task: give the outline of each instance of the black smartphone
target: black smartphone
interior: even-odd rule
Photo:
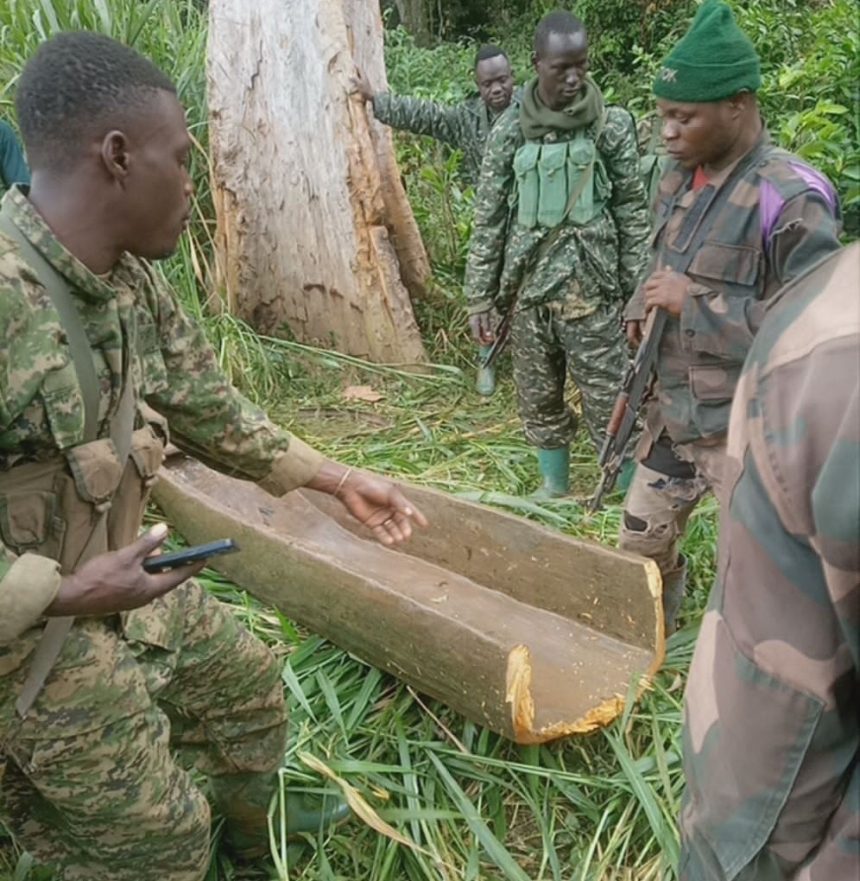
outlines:
[[[231,539],[222,539],[208,543],[184,549],[174,552],[147,557],[143,563],[144,570],[149,573],[156,573],[204,560],[214,556],[236,552],[241,548]]]

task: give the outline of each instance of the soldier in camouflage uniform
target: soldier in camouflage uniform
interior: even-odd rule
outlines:
[[[487,140],[492,127],[502,114],[519,96],[514,90],[514,83],[510,62],[503,50],[493,45],[484,45],[478,51],[475,58],[474,77],[479,93],[456,105],[443,105],[433,101],[392,95],[388,93],[374,93],[364,76],[359,73],[354,81],[354,88],[364,100],[372,103],[375,119],[395,128],[430,136],[462,151],[461,173],[469,185],[477,186]],[[495,368],[481,366],[478,371],[475,387],[479,394],[490,397],[495,391]],[[488,346],[480,346],[478,359],[483,360],[488,352]]]
[[[519,409],[527,440],[537,448],[543,483],[540,495],[564,495],[569,489],[569,446],[577,427],[576,417],[565,403],[564,388],[568,371],[581,391],[585,422],[596,445],[608,421],[627,355],[618,330],[623,300],[632,293],[647,257],[648,212],[639,170],[635,129],[631,115],[620,107],[605,107],[599,88],[588,75],[588,43],[583,24],[568,12],[554,12],[543,18],[535,33],[535,78],[524,89],[520,104],[509,109],[496,125],[489,139],[476,200],[476,218],[465,278],[468,312],[474,337],[483,345],[492,341],[491,309],[513,313],[511,328],[512,354]]]
[[[720,533],[719,575],[698,639],[685,697],[684,768],[687,785],[681,817],[680,881],[843,881],[860,878],[860,715],[857,708],[860,679],[860,369],[860,244],[832,254],[771,299],[737,385],[728,436],[727,493]]]
[[[510,62],[503,50],[493,45],[484,45],[477,51],[473,75],[479,93],[456,105],[444,105],[434,101],[374,92],[363,75],[359,72],[353,83],[356,92],[366,101],[372,103],[374,117],[379,121],[394,128],[429,136],[460,150],[463,154],[461,172],[465,180],[473,186],[477,185],[487,139],[494,124],[511,103],[514,96],[514,82]]]
[[[839,207],[833,187],[819,172],[772,144],[759,114],[755,93],[761,82],[758,56],[749,40],[738,27],[728,6],[718,0],[705,0],[686,35],[667,58],[654,84],[668,155],[672,161],[658,188],[651,263],[644,281],[626,308],[628,338],[637,343],[647,310],[660,307],[670,314],[659,347],[655,396],[646,409],[645,429],[638,451],[638,467],[626,499],[619,546],[655,559],[663,573],[665,623],[671,629],[685,590],[685,562],[678,545],[693,507],[708,490],[721,490],[729,409],[740,369],[765,309],[765,301],[781,286],[823,256],[839,247]]]
[[[140,563],[163,543],[167,529],[158,526],[137,539],[147,495],[163,458],[168,426],[176,443],[279,494],[303,485],[333,493],[386,544],[402,540],[422,518],[387,480],[339,466],[281,429],[229,385],[199,327],[182,312],[175,295],[143,258],[156,259],[171,254],[190,212],[191,184],[186,165],[191,143],[175,89],[162,73],[135,52],[101,35],[71,32],[46,42],[24,69],[17,90],[18,115],[34,174],[29,195],[15,187],[4,198],[0,215],[0,362],[0,817],[38,860],[57,863],[67,881],[202,881],[209,860],[210,806],[188,772],[192,766],[207,776],[212,799],[226,820],[226,839],[240,857],[253,858],[268,851],[267,811],[282,760],[286,720],[279,666],[270,652],[192,580],[200,565],[150,576]],[[297,824],[325,818],[303,816],[297,803],[287,810]]]

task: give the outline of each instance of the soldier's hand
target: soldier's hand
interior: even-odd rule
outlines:
[[[422,512],[409,502],[395,484],[383,477],[366,472],[346,468],[334,462],[326,462],[317,474],[307,485],[311,488],[332,494],[339,499],[353,517],[372,530],[377,540],[386,545],[392,545],[410,538],[414,524],[426,527],[428,522]]]
[[[120,550],[106,553],[93,558],[75,572],[63,578],[57,596],[44,614],[51,616],[103,616],[140,607],[175,588],[202,569],[205,561],[161,573],[149,574],[142,567],[143,561],[163,544],[168,532],[166,524],[158,524],[132,544]]]
[[[355,68],[355,74],[350,80],[350,88],[351,92],[359,95],[365,102],[372,101],[374,94],[369,82],[363,72],[359,68]]]
[[[629,344],[632,348],[636,348],[641,344],[643,337],[643,322],[639,320],[629,320],[625,322],[625,333]]]
[[[474,339],[479,345],[489,345],[494,342],[495,336],[492,324],[490,311],[470,315],[468,320],[470,329]]]
[[[645,303],[648,310],[659,307],[663,308],[670,314],[677,317],[681,314],[684,304],[689,296],[691,281],[686,275],[667,269],[660,269],[652,274],[644,283],[643,288]]]

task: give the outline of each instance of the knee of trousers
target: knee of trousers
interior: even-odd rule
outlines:
[[[18,816],[10,818],[22,844],[40,863],[61,865],[63,881],[147,881],[204,881],[210,858],[211,813],[207,800],[197,788],[189,785],[180,793],[172,792],[169,805],[154,798],[147,806],[143,798],[131,806],[128,815],[119,808],[113,816],[103,811],[99,821],[88,825],[91,837],[76,824],[66,828],[62,818],[63,811],[57,809],[58,825],[26,809]],[[147,781],[146,789],[157,790],[152,781]],[[30,799],[30,806],[39,800],[35,797]]]
[[[682,534],[678,521],[667,511],[646,513],[642,512],[635,513],[625,506],[619,536],[619,549],[631,552],[650,558],[656,562],[663,574],[677,566],[679,542]]]
[[[677,530],[672,528],[672,524],[662,524],[651,527],[647,526],[642,530],[630,528],[626,514],[619,535],[619,548],[654,560],[662,572],[666,572],[674,568],[677,564],[679,535]],[[633,520],[634,527],[640,525]]]
[[[282,764],[287,734],[287,710],[282,681],[280,665],[271,650],[256,638],[243,641],[240,656],[232,661],[252,673],[247,680],[243,694],[232,694],[232,702],[235,712],[227,724],[231,742],[229,749],[233,772],[255,774],[271,772]]]

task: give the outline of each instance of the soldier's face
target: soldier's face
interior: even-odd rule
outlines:
[[[500,112],[509,106],[512,96],[514,84],[510,63],[502,54],[480,61],[475,68],[475,78],[481,97],[487,106],[495,112]]]
[[[538,89],[541,99],[550,109],[557,110],[563,109],[572,103],[581,89],[586,75],[589,69],[587,36],[584,30],[574,34],[550,33],[542,51],[533,58],[538,79]]]
[[[189,218],[193,188],[187,166],[191,143],[186,124],[184,110],[175,95],[159,90],[127,129],[127,166],[120,209],[124,249],[133,254],[148,259],[161,259],[172,254]]]
[[[662,135],[668,155],[684,167],[692,170],[701,165],[717,168],[721,167],[721,160],[728,155],[739,134],[740,118],[735,102],[730,100],[717,102],[689,103],[658,99],[657,105],[662,124]]]

